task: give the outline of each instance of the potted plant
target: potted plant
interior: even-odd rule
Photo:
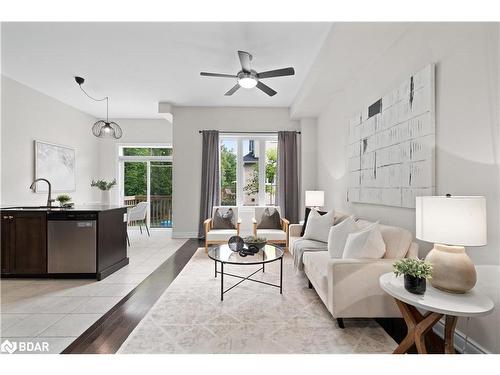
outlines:
[[[426,289],[426,280],[431,278],[432,269],[432,265],[424,260],[416,258],[405,258],[397,261],[393,264],[394,272],[396,276],[404,275],[404,285],[406,290],[415,294],[424,294]]]
[[[263,249],[267,242],[267,239],[262,237],[248,236],[243,239],[244,243],[248,246],[249,249],[257,249],[257,251]]]
[[[109,192],[112,187],[116,185],[116,179],[113,179],[113,180],[109,182],[101,179],[96,181],[92,179],[91,186],[92,187],[97,187],[102,193],[102,203],[105,204],[109,204],[110,202],[110,196]]]
[[[72,204],[69,204],[72,198],[67,194],[61,194],[56,197],[56,201],[58,201],[61,207],[65,207]]]

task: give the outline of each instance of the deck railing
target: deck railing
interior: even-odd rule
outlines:
[[[168,228],[172,227],[172,197],[165,195],[150,195],[150,205],[149,209],[150,213],[151,227],[155,228]],[[140,202],[147,201],[147,195],[137,195],[133,196],[124,196],[124,204],[131,207],[136,205]],[[136,223],[131,223],[128,225],[136,225]]]

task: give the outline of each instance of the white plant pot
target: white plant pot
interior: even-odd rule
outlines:
[[[101,200],[102,204],[107,205],[111,204],[110,203],[110,190],[102,190],[101,193]]]

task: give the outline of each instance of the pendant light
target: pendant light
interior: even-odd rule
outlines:
[[[107,96],[101,99],[96,99],[91,96],[81,87],[84,82],[84,78],[76,76],[78,77],[74,77],[76,82],[79,86],[86,96],[95,101],[102,101],[106,100],[106,120],[99,120],[93,124],[92,128],[92,132],[94,136],[101,138],[108,138],[117,139],[121,138],[122,134],[122,130],[118,124],[109,120],[109,99]]]

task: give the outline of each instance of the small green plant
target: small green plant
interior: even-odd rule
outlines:
[[[432,265],[428,262],[422,259],[414,258],[407,258],[396,261],[393,265],[394,272],[396,276],[405,275],[414,276],[412,277],[430,279],[432,271]]]
[[[267,239],[262,237],[248,236],[244,238],[244,242],[247,243],[266,243],[267,241]]]
[[[116,179],[111,180],[113,181],[108,182],[105,180],[98,180],[96,181],[92,180],[91,185],[91,187],[96,187],[101,190],[104,191],[110,190],[112,187],[116,185]]]
[[[62,206],[71,201],[72,198],[67,194],[62,194],[57,196],[56,201],[58,201],[60,204]]]

